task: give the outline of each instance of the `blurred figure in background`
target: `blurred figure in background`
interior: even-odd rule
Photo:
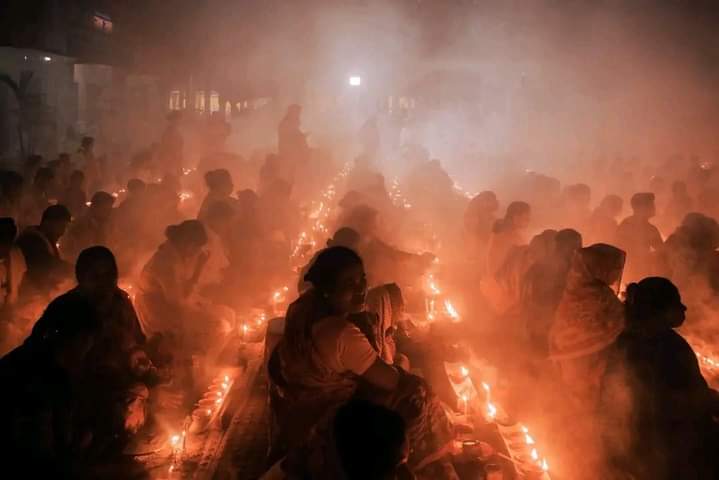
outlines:
[[[307,134],[301,131],[301,124],[302,106],[295,104],[289,106],[284,117],[279,124],[278,129],[278,153],[280,169],[279,170],[279,177],[293,185],[295,180],[296,172],[305,166],[309,161],[311,153],[307,140]]]
[[[26,225],[30,224],[40,217],[45,209],[51,205],[52,194],[54,187],[54,174],[51,169],[42,167],[38,170],[34,178],[33,183],[28,192],[26,192],[20,221]]]
[[[538,260],[529,270],[522,281],[520,297],[521,309],[528,339],[537,354],[543,358],[547,356],[549,331],[566,286],[567,278],[574,256],[578,250],[582,248],[582,236],[577,231],[570,229],[559,230],[554,238],[553,248],[551,253],[547,256]]]
[[[487,274],[494,276],[503,265],[506,260],[509,253],[513,247],[526,244],[525,231],[529,226],[531,218],[531,209],[530,205],[524,202],[512,202],[507,208],[504,218],[498,220],[494,223],[488,249],[487,264]]]
[[[81,217],[75,219],[68,229],[67,234],[63,240],[62,245],[63,257],[71,262],[75,261],[82,250],[95,245],[107,245],[114,240],[113,235],[112,213],[115,199],[110,193],[100,191],[94,194],[87,212]]]
[[[642,278],[655,270],[656,254],[660,249],[663,243],[662,237],[659,231],[649,220],[656,215],[655,198],[654,193],[638,193],[632,196],[631,203],[633,214],[622,221],[617,229],[615,244],[628,253],[628,260],[625,275],[625,281],[629,282]]]
[[[87,207],[87,197],[85,187],[85,174],[80,170],[74,170],[70,176],[68,185],[61,194],[59,203],[66,206],[75,218],[80,218],[84,213]]]
[[[486,265],[489,243],[492,232],[492,228],[496,221],[496,213],[499,208],[499,204],[495,193],[490,191],[486,191],[480,193],[471,200],[465,211],[464,220],[465,258],[472,263],[472,270],[476,273],[479,279],[483,275]]]
[[[615,240],[618,224],[618,218],[621,214],[623,206],[623,200],[617,195],[610,194],[603,198],[599,205],[593,211],[586,231],[588,239],[591,243],[610,243]]]
[[[161,137],[157,154],[157,161],[161,174],[171,173],[175,175],[181,175],[184,164],[184,139],[180,130],[181,114],[178,110],[168,113],[167,120],[167,126]]]
[[[694,206],[694,202],[688,192],[686,183],[681,181],[675,181],[672,185],[672,192],[668,204],[664,213],[663,224],[671,229],[682,221],[689,212],[693,211]]]
[[[219,169],[213,170],[207,172],[204,177],[208,192],[201,205],[197,218],[203,222],[206,218],[207,212],[212,205],[218,202],[224,202],[233,207],[236,200],[231,196],[234,191],[234,185],[230,173],[225,169]]]
[[[28,269],[22,284],[20,295],[27,298],[36,295],[47,295],[58,287],[60,283],[66,280],[71,270],[70,265],[61,259],[58,243],[65,233],[72,218],[68,209],[61,205],[56,205],[47,208],[43,213],[40,225],[28,227],[21,233],[17,240],[17,244],[23,253]]]

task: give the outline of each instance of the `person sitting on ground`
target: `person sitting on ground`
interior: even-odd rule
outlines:
[[[190,298],[209,258],[204,249],[208,241],[206,230],[200,221],[188,220],[176,225],[169,226],[165,231],[166,240],[144,266],[139,283],[136,304],[144,330],[149,335],[167,332],[176,332],[189,342],[207,337],[208,325],[203,323],[201,319],[207,316],[195,306]]]
[[[230,267],[229,250],[234,219],[236,213],[234,209],[225,202],[217,202],[209,207],[204,222],[208,239],[207,250],[211,253],[198,282],[198,289],[204,294],[216,298],[222,297],[222,286],[227,269]]]
[[[666,278],[650,277],[628,286],[626,304],[626,327],[611,348],[602,391],[602,402],[607,421],[604,436],[609,464],[636,478],[669,479],[701,479],[716,478],[718,472],[716,450],[719,432],[713,418],[719,414],[719,395],[708,387],[702,375],[695,353],[685,339],[676,331],[684,322],[686,308],[683,304],[678,289]]]
[[[112,239],[112,216],[115,199],[112,195],[106,192],[98,192],[93,195],[90,206],[85,214],[77,219],[69,226],[67,234],[64,239],[62,245],[63,256],[70,261],[74,261],[82,250],[94,245],[102,245],[107,246]]]
[[[566,287],[567,278],[575,253],[582,248],[582,237],[580,233],[571,229],[559,230],[554,238],[553,247],[549,255],[540,259],[531,267],[522,280],[520,298],[522,314],[528,339],[535,352],[542,357],[546,357],[548,349],[548,340],[549,330],[556,311]]]
[[[664,218],[664,223],[667,225],[672,227],[682,221],[687,214],[691,212],[694,206],[694,202],[688,192],[686,183],[681,181],[675,181],[672,185],[672,194],[665,211]]]
[[[469,259],[475,267],[475,270],[480,277],[486,264],[487,250],[493,226],[496,221],[496,212],[499,208],[499,204],[495,193],[490,191],[486,191],[480,193],[471,200],[465,212],[464,221],[464,225],[465,243],[467,247]]]
[[[357,252],[361,244],[361,237],[357,231],[348,227],[344,227],[337,230],[331,238],[326,241],[326,248],[337,246],[345,247]],[[298,286],[298,293],[301,294],[310,289],[312,284],[303,279],[322,250],[318,250],[313,256],[309,262],[300,270]]]
[[[85,422],[92,424],[95,434],[93,450],[110,452],[128,439],[128,435],[135,433],[145,421],[144,410],[141,406],[147,402],[149,395],[148,385],[154,385],[157,380],[156,372],[143,349],[146,339],[128,294],[118,287],[118,269],[112,252],[105,247],[95,246],[81,252],[75,267],[77,283],[76,287],[52,301],[34,327],[26,343],[40,343],[54,331],[61,330],[69,323],[77,321],[73,313],[76,305],[85,303],[91,307],[97,324],[94,330],[92,346],[86,357],[87,365],[85,369],[88,385],[93,385],[83,397],[96,399],[94,412],[85,412]]]
[[[589,238],[593,242],[610,242],[614,240],[618,225],[617,219],[622,212],[623,204],[623,200],[617,195],[610,194],[603,198],[598,207],[596,207],[591,216],[587,233]]]
[[[66,206],[75,218],[80,218],[84,213],[87,207],[86,203],[87,199],[85,188],[85,174],[80,170],[75,170],[71,174],[67,188],[62,193],[60,199],[60,203]]]
[[[341,227],[347,227],[356,231],[360,236],[361,241],[357,248],[358,253],[362,256],[370,284],[375,285],[379,284],[390,283],[394,280],[401,282],[412,280],[422,275],[429,267],[434,258],[431,254],[419,255],[407,252],[385,242],[380,235],[380,218],[377,210],[367,205],[358,205],[347,212],[345,216],[338,222]]]
[[[272,457],[280,458],[286,451],[300,445],[314,426],[355,395],[368,396],[398,412],[409,425],[411,454],[409,464],[415,472],[431,472],[426,478],[458,478],[443,453],[452,440],[453,434],[446,415],[435,398],[421,379],[383,361],[367,337],[353,321],[356,315],[363,315],[367,284],[361,258],[352,250],[342,247],[331,247],[321,253],[305,277],[314,286],[288,307],[284,336],[270,357],[269,368],[274,389],[281,389],[282,395],[272,396],[271,406],[277,431],[272,441]],[[295,415],[302,410],[303,416]]]
[[[21,286],[20,294],[23,298],[39,294],[49,294],[70,276],[71,266],[62,259],[57,245],[71,221],[72,217],[67,208],[61,205],[56,205],[47,208],[43,213],[40,225],[26,228],[17,239],[17,244],[24,256],[28,269]]]
[[[616,245],[627,252],[629,261],[627,265],[625,277],[628,282],[643,277],[655,270],[655,253],[660,250],[663,243],[662,237],[657,227],[650,223],[650,219],[656,215],[655,198],[654,193],[636,193],[631,200],[633,214],[622,221],[617,229],[616,238]]]
[[[585,184],[575,184],[566,187],[564,193],[564,210],[562,215],[564,216],[564,225],[575,230],[584,231],[589,224],[589,220],[592,213],[589,207],[591,200],[591,190],[589,186]]]
[[[208,192],[203,201],[198,214],[198,219],[204,221],[211,205],[218,202],[224,202],[233,207],[236,200],[231,196],[234,191],[234,185],[230,173],[225,169],[219,169],[207,172],[204,177]]]
[[[99,323],[93,349],[88,358],[93,359],[92,368],[108,368],[117,371],[128,365],[130,353],[136,347],[145,344],[145,337],[129,295],[118,287],[118,270],[114,255],[104,246],[94,246],[82,251],[76,263],[75,272],[77,283],[76,287],[52,301],[34,327],[29,341],[44,338],[51,331],[74,319],[68,312],[66,305],[74,305],[76,297],[86,300],[93,307]]]
[[[524,202],[512,202],[507,208],[504,218],[496,221],[493,228],[488,247],[487,268],[487,273],[493,276],[504,264],[510,251],[514,247],[527,244],[524,236],[524,232],[529,225],[531,217],[531,209],[530,205]]]
[[[22,252],[14,243],[17,235],[17,228],[15,222],[12,218],[0,218],[0,355],[4,354],[17,344],[20,339],[20,331],[16,323],[15,310],[19,297],[19,290],[27,268]]]
[[[409,359],[397,351],[397,342],[395,337],[398,332],[406,329],[404,315],[405,309],[404,300],[399,286],[395,284],[386,284],[374,288],[368,291],[366,302],[366,311],[375,314],[363,317],[369,321],[365,324],[358,323],[357,325],[363,332],[374,346],[380,356],[386,363],[399,365],[404,371],[409,371]]]
[[[595,413],[598,404],[599,388],[607,356],[607,350],[624,328],[624,308],[618,297],[620,283],[626,254],[617,248],[606,244],[596,244],[578,250],[573,257],[566,281],[566,286],[557,309],[549,334],[549,356],[558,365],[561,379],[575,410],[590,414]]]
[[[388,408],[362,400],[354,399],[341,406],[331,420],[324,423],[306,442],[303,446],[290,453],[284,462],[279,463],[277,467],[263,476],[261,480],[277,480],[287,478],[282,472],[283,468],[293,471],[301,472],[300,477],[310,480],[332,480],[341,478],[348,480],[387,480],[401,478],[413,478],[406,465],[409,454],[408,434],[406,424],[401,415]]]
[[[93,346],[93,340],[97,324],[91,306],[83,301],[72,306],[73,321],[64,323],[61,328],[51,330],[38,342],[25,343],[0,359],[0,382],[7,394],[0,397],[0,413],[4,427],[4,433],[0,438],[0,458],[8,472],[21,472],[29,478],[81,478],[86,464],[85,455],[92,440],[92,432],[77,419],[83,411],[82,398],[78,393],[85,384],[83,377],[87,356]]]
[[[52,204],[51,200],[55,179],[53,171],[49,168],[43,167],[38,170],[34,178],[33,183],[28,192],[25,194],[20,221],[26,225],[33,221],[41,215],[43,211]]]

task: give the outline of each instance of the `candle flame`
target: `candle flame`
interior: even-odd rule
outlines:
[[[171,445],[174,447],[178,445],[180,440],[180,436],[176,434],[175,434],[171,436],[170,441]]]
[[[488,416],[491,420],[495,418],[497,414],[497,410],[496,406],[491,403],[487,403],[487,412]]]
[[[544,472],[546,472],[549,470],[549,466],[547,461],[546,458],[542,460],[541,467]]]
[[[490,386],[485,382],[482,382],[482,387],[489,395],[490,390]]]
[[[539,457],[536,448],[532,448],[530,455],[534,461],[537,461]]]
[[[461,366],[460,369],[460,370],[462,377],[468,377],[470,372],[469,371],[465,366]]]
[[[460,319],[460,318],[459,314],[453,305],[450,300],[445,300],[444,305],[448,315],[455,321]]]
[[[528,446],[529,445],[534,445],[535,443],[535,442],[532,436],[527,433],[525,433],[525,440]]]

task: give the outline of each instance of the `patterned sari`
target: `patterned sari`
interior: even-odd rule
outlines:
[[[321,447],[326,440],[324,433],[337,408],[354,396],[358,395],[397,411],[407,423],[407,434],[411,450],[408,465],[418,471],[433,471],[425,478],[448,479],[457,478],[451,466],[442,461],[453,440],[452,426],[441,405],[424,381],[418,377],[402,372],[398,387],[393,392],[381,392],[369,386],[358,376],[350,373],[337,373],[322,362],[313,343],[312,327],[330,314],[324,303],[314,290],[309,290],[290,306],[287,313],[285,334],[274,355],[279,371],[271,374],[272,388],[276,393],[271,399],[273,415],[278,427],[277,439],[290,453],[282,467],[291,478],[333,478],[327,466],[332,463],[328,449]]]

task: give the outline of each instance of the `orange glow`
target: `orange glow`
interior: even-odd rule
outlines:
[[[445,300],[444,305],[445,305],[445,309],[448,315],[455,321],[461,320],[459,314],[453,305],[450,300]]]

